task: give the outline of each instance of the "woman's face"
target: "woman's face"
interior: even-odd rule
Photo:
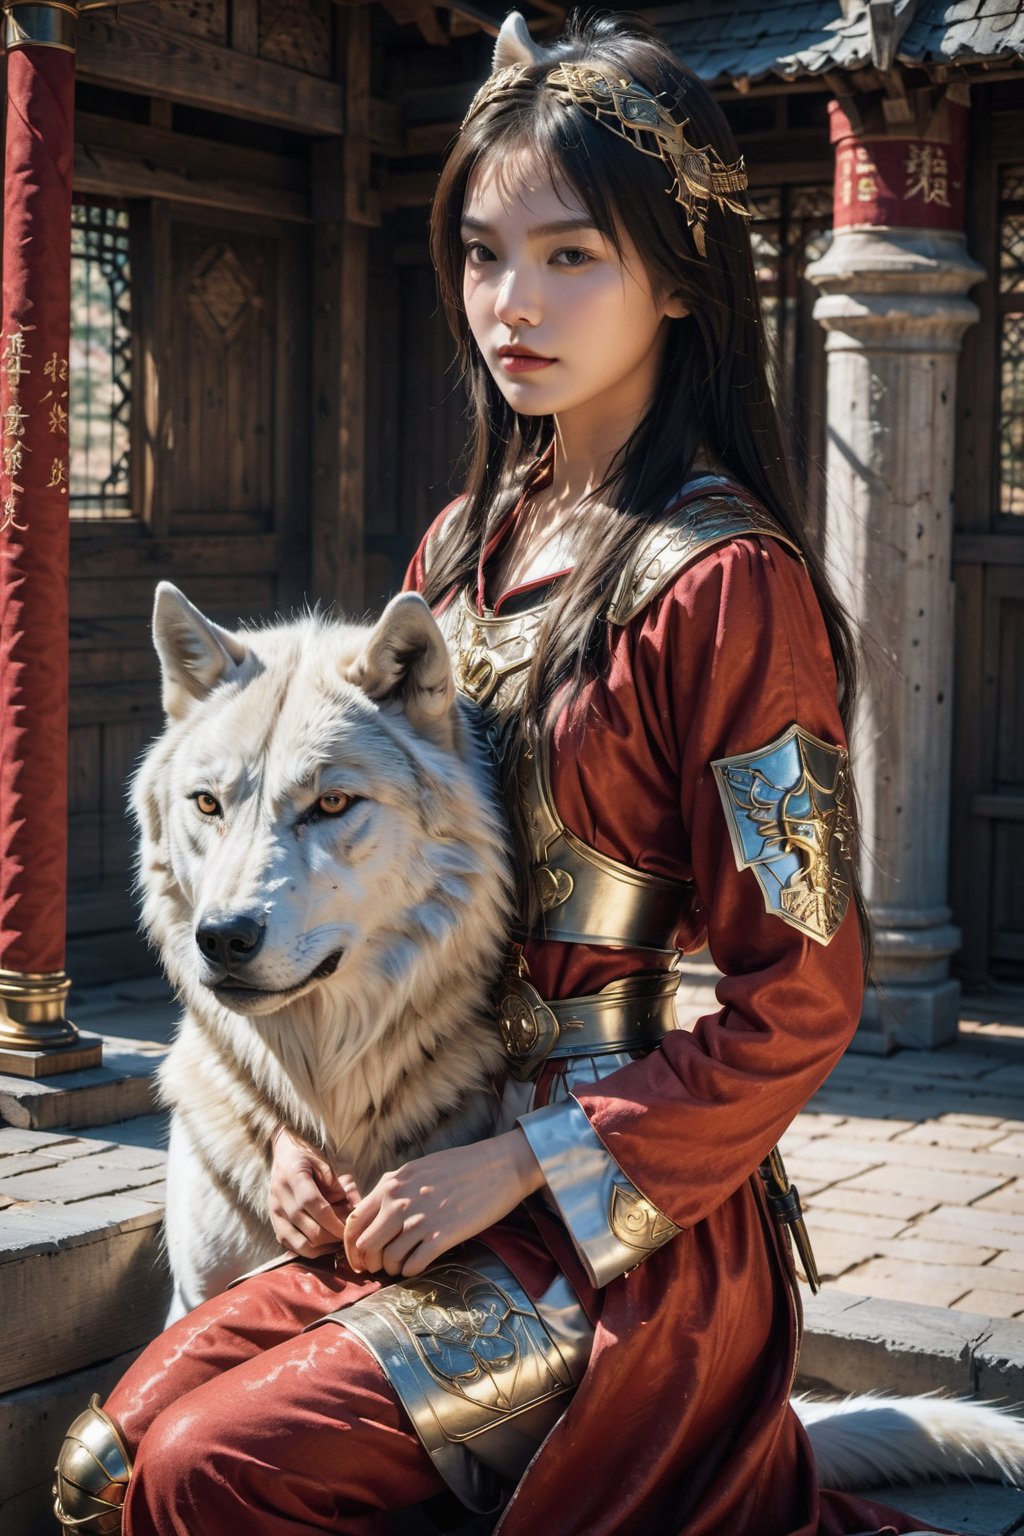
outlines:
[[[500,176],[485,162],[470,180],[463,212],[462,234],[465,251],[463,295],[469,326],[487,365],[509,405],[523,415],[581,416],[590,425],[606,422],[610,431],[621,420],[627,432],[644,411],[654,391],[668,318],[686,313],[680,301],[656,294],[635,245],[623,231],[621,255],[595,227],[577,195],[566,183],[555,183],[525,155],[511,176],[506,165]]]

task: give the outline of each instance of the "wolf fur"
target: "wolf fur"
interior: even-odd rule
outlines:
[[[496,1107],[492,1082],[504,1056],[485,1008],[507,938],[511,895],[505,835],[472,705],[457,696],[446,646],[427,606],[413,593],[396,598],[373,628],[315,618],[232,634],[207,621],[172,585],[160,584],[154,608],[154,639],[162,670],[166,728],[140,764],[132,797],[139,826],[143,923],[187,1009],[160,1075],[160,1093],[172,1110],[166,1232],[175,1289],[172,1318],[220,1289],[241,1272],[280,1253],[268,1216],[269,1144],[279,1122],[323,1148],[333,1165],[368,1190],[382,1172],[430,1149],[478,1140],[490,1132]],[[342,815],[322,815],[317,802],[329,790],[354,797]],[[259,948],[244,952],[253,932]]]
[[[166,1226],[175,1290],[172,1318],[223,1287],[242,1271],[279,1254],[267,1212],[270,1136],[283,1121],[368,1189],[381,1172],[427,1150],[484,1138],[493,1127],[496,1102],[491,1084],[503,1060],[486,1006],[507,938],[512,898],[507,846],[473,706],[458,697],[445,641],[424,602],[410,593],[393,600],[375,627],[326,622],[318,617],[231,634],[209,621],[170,584],[160,584],[154,614],[154,638],[161,665],[166,728],[145,757],[135,782],[144,924],[187,1008],[161,1073],[160,1091],[172,1111]],[[842,1403],[796,1399],[825,1486],[850,1489],[932,1475],[1024,1479],[1024,1425],[993,1407],[936,1398],[857,1397]],[[330,790],[354,797],[342,815],[310,814]]]
[[[994,1405],[946,1398],[934,1394],[897,1398],[868,1393],[852,1396],[841,1402],[797,1397],[792,1403],[811,1440],[821,1485],[849,1491],[887,1483],[910,1483],[924,1478],[978,1478],[1024,1484],[1024,1423]]]

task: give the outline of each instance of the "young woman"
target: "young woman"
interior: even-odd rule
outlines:
[[[524,929],[503,984],[498,1017],[511,1067],[497,1133],[489,1142],[413,1161],[346,1205],[345,1183],[285,1131],[274,1139],[272,1189],[276,1233],[301,1261],[257,1276],[204,1305],[157,1340],[77,1431],[105,1459],[127,1536],[412,1531],[410,1507],[425,1504],[439,1527],[570,1536],[820,1536],[913,1529],[913,1521],[862,1500],[820,1491],[806,1436],[788,1405],[800,1326],[792,1257],[758,1168],[846,1047],[860,1013],[863,955],[844,729],[854,676],[850,637],[806,536],[771,395],[735,146],[710,96],[642,23],[607,17],[576,26],[543,51],[512,16],[444,171],[433,210],[433,251],[448,319],[458,339],[475,420],[466,492],[432,528],[409,572],[447,632],[462,685],[487,711],[522,857]],[[685,1031],[674,1027],[675,956],[707,940],[722,975],[718,1008]],[[95,1518],[75,1529],[118,1530],[116,1508]]]

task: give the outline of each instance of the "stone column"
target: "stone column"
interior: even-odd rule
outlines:
[[[856,1045],[866,1050],[937,1046],[955,1037],[960,991],[948,968],[960,941],[947,902],[953,673],[952,499],[957,359],[964,333],[979,313],[966,294],[985,274],[967,253],[962,226],[967,105],[946,97],[925,121],[894,131],[867,106],[856,130],[839,102],[831,103],[832,140],[836,148],[835,236],[828,252],[806,273],[821,291],[814,314],[828,333],[828,418],[826,555],[841,598],[863,632],[865,665],[851,745],[863,827],[862,872],[875,932],[875,984],[869,988]]]

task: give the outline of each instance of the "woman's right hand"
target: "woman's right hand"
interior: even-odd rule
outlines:
[[[272,1142],[272,1160],[269,1191],[269,1210],[274,1233],[282,1247],[301,1257],[312,1258],[342,1247],[347,1214],[361,1198],[352,1175],[335,1173],[322,1154],[302,1141],[282,1125],[275,1131]]]

